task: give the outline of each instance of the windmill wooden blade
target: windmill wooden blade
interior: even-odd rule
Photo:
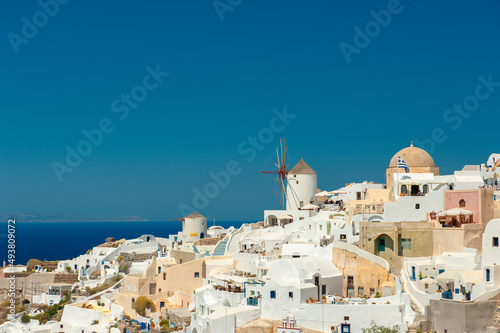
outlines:
[[[273,174],[277,174],[277,178],[274,180],[277,182],[276,186],[276,198],[280,197],[280,205],[284,206],[287,198],[286,188],[287,176],[286,178],[287,172],[288,163],[286,163],[287,153],[287,147],[284,139],[280,139],[280,145],[276,149],[276,156],[277,160],[275,164],[278,170],[274,171],[261,171],[261,173]]]

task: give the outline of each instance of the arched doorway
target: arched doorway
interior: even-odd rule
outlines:
[[[278,224],[278,220],[276,216],[274,215],[268,215],[266,218],[265,225],[268,226],[277,226]]]
[[[376,255],[380,255],[381,253],[385,253],[389,251],[389,250],[393,252],[394,252],[394,242],[392,238],[386,234],[380,234],[375,240],[375,251],[374,251]]]

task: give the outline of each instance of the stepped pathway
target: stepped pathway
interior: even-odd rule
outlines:
[[[493,327],[495,327],[500,333],[500,307],[498,302],[497,301],[497,306],[494,317],[493,318]]]
[[[223,240],[219,241],[214,250],[213,255],[214,256],[224,256],[224,255],[226,251],[226,246],[229,240],[230,235],[227,235]]]
[[[243,225],[239,230],[230,235],[230,239],[227,248],[227,252],[229,252],[229,254],[234,254],[239,253],[240,250],[239,245],[240,247],[239,242],[245,233],[243,230]]]
[[[412,300],[410,300],[410,304],[413,311],[414,311],[416,315],[414,320],[412,324],[409,326],[408,331],[408,332],[412,333],[416,332],[420,325],[419,324],[420,322],[425,320],[425,316],[420,310],[417,304]]]

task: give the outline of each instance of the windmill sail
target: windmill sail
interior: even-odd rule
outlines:
[[[287,170],[288,166],[287,159],[287,147],[284,139],[280,139],[280,146],[276,148],[276,153],[277,161],[275,164],[278,170],[272,171],[263,171],[260,173],[267,174],[276,174],[277,176],[275,180],[276,184],[276,197],[279,198],[280,206],[285,206],[287,198],[286,186],[287,178]]]

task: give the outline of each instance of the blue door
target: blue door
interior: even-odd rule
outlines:
[[[416,273],[415,266],[412,266],[412,280],[416,280]]]
[[[385,251],[385,238],[379,238],[378,247],[378,251],[380,252]]]
[[[446,270],[443,269],[439,269],[439,274],[441,274]]]
[[[490,280],[490,269],[486,269],[486,282],[489,282]]]
[[[350,333],[350,324],[341,324],[341,332],[344,333]]]

